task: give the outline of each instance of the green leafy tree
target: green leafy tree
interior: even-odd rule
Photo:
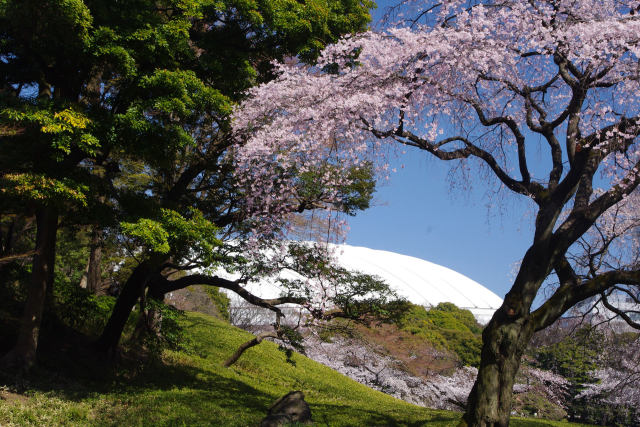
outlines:
[[[34,361],[45,296],[53,283],[56,237],[60,212],[70,207],[81,208],[87,205],[88,193],[86,174],[75,167],[84,159],[95,154],[100,142],[92,133],[92,119],[76,101],[83,89],[79,75],[85,72],[82,61],[92,41],[89,32],[93,22],[87,6],[81,1],[42,2],[28,1],[1,1],[0,6],[0,55],[2,66],[0,70],[0,171],[0,197],[6,210],[3,214],[18,214],[25,211],[34,212],[37,228],[30,280],[21,327],[15,348],[2,360],[10,365],[28,368]]]
[[[222,230],[225,235],[240,238],[250,232],[254,224],[260,220],[245,209],[246,195],[235,187],[229,154],[236,140],[230,135],[228,119],[232,103],[240,98],[244,90],[255,83],[271,79],[271,60],[288,55],[297,55],[304,60],[313,60],[322,46],[344,33],[362,30],[368,21],[370,2],[334,1],[321,0],[302,3],[296,1],[264,2],[227,1],[223,2],[202,2],[198,17],[189,28],[190,42],[196,52],[191,63],[184,64],[204,86],[194,92],[199,93],[206,88],[214,88],[226,97],[226,103],[220,103],[219,116],[213,116],[199,105],[182,102],[183,93],[192,93],[195,89],[167,83],[165,73],[147,82],[150,93],[165,93],[164,102],[145,105],[143,117],[151,116],[164,121],[159,128],[166,129],[171,123],[181,127],[181,133],[189,143],[159,157],[157,162],[146,162],[144,167],[149,176],[146,184],[138,187],[125,211],[135,217],[130,223],[154,221],[156,225],[162,209],[171,209],[185,216],[190,208],[203,212],[203,218]],[[209,267],[211,261],[206,257],[180,256],[173,247],[147,251],[124,284],[111,318],[97,343],[97,348],[111,353],[116,347],[132,308],[146,287],[149,298],[161,300],[166,292],[194,284],[201,284],[228,288],[261,305],[271,305],[241,289],[241,282],[231,282],[203,274],[191,275],[175,280],[168,280],[167,272]],[[339,187],[341,203],[333,205],[347,214],[366,207],[373,191],[371,175],[354,172],[352,184]],[[315,183],[311,176],[293,171],[281,172],[299,174],[299,185],[309,189],[306,196],[291,203],[285,211],[267,213],[272,217],[285,217],[288,213],[327,207],[327,194],[313,187]],[[194,121],[176,121],[175,107],[184,105]],[[222,255],[218,260],[232,269],[240,260]],[[161,239],[162,229],[156,228],[157,237]],[[221,246],[217,251],[218,255],[225,252]]]
[[[593,383],[598,380],[591,373],[598,367],[597,363],[598,353],[598,343],[603,341],[604,338],[602,334],[592,328],[586,327],[578,330],[573,334],[556,343],[539,348],[535,353],[535,358],[542,369],[549,370],[562,376],[568,379],[572,385],[574,395],[582,389],[585,384]]]
[[[32,256],[31,282],[17,345],[3,360],[8,364],[27,368],[34,364],[40,323],[47,290],[53,287],[56,239],[59,223],[87,226],[94,231],[93,248],[105,240],[135,243],[142,249],[122,289],[112,315],[97,345],[106,352],[115,349],[132,307],[146,289],[165,281],[167,272],[211,264],[219,244],[212,239],[216,229],[224,229],[228,236],[243,232],[242,194],[235,190],[227,154],[235,141],[230,137],[228,120],[233,106],[247,87],[272,78],[271,60],[294,54],[307,61],[313,60],[321,48],[344,33],[362,30],[368,24],[371,2],[350,0],[272,1],[248,0],[134,0],[125,4],[104,0],[1,0],[0,7],[0,195],[3,216],[35,216],[37,229],[34,250],[24,256]],[[300,200],[293,210],[301,211],[323,205],[321,200]],[[204,237],[190,234],[180,227],[188,223],[208,230]],[[191,243],[200,249],[195,255],[184,249]],[[348,206],[364,206],[356,195]],[[162,285],[150,296],[162,298]],[[345,198],[351,197],[354,189],[345,187]],[[2,256],[16,256],[10,251]]]
[[[113,179],[118,176],[120,162],[128,157],[147,163],[151,163],[188,142],[181,127],[170,123],[163,126],[163,118],[150,116],[143,107],[152,103],[164,114],[171,105],[182,120],[195,120],[187,110],[192,105],[229,112],[224,96],[196,79],[193,72],[180,73],[179,64],[193,57],[188,31],[193,14],[197,12],[197,2],[170,2],[141,1],[130,3],[126,9],[110,2],[72,0],[32,1],[6,1],[0,2],[0,55],[3,59],[1,72],[2,170],[0,193],[8,212],[35,211],[37,230],[31,281],[21,328],[16,346],[4,359],[10,365],[29,367],[34,361],[45,294],[53,285],[57,228],[61,219],[70,224],[118,221],[116,216],[107,214],[117,209]],[[153,92],[153,87],[161,84],[169,85],[171,91],[192,89],[199,95],[176,100]]]

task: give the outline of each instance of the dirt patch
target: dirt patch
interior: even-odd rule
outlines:
[[[4,390],[0,390],[0,400],[4,401],[11,404],[25,404],[29,399],[28,397],[21,394],[19,394]]]

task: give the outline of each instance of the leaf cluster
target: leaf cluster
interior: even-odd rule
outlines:
[[[134,246],[140,248],[149,253],[155,253],[168,254],[177,263],[194,259],[199,264],[210,266],[218,259],[216,249],[222,245],[217,235],[219,229],[210,221],[205,218],[202,212],[191,208],[186,215],[182,215],[175,211],[163,208],[158,219],[141,218],[134,223],[125,222],[121,223],[123,234],[131,239]]]

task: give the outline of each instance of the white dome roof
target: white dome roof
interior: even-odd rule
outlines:
[[[432,307],[444,302],[450,302],[461,308],[470,310],[479,322],[485,324],[490,320],[493,314],[502,304],[502,299],[497,295],[480,284],[465,276],[448,268],[417,258],[396,253],[343,244],[333,246],[338,263],[348,269],[371,275],[375,275],[387,282],[391,288],[414,304]],[[263,298],[271,298],[280,295],[280,289],[271,278],[255,283],[249,283],[245,286],[249,291]],[[279,277],[293,278],[302,277],[291,271],[284,271]],[[221,272],[223,276],[232,279],[238,278]]]
[[[413,303],[429,307],[434,306],[442,302],[450,302],[461,308],[470,310],[479,322],[484,323],[488,322],[495,311],[501,306],[503,301],[499,296],[475,281],[453,270],[428,261],[413,257],[391,252],[347,245],[337,245],[336,257],[342,266],[368,274],[378,276],[384,280],[400,295],[406,298]]]

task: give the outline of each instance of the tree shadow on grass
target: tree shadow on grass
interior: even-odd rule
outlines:
[[[86,377],[86,371],[90,366],[94,369],[109,369],[100,363],[84,361],[85,365],[75,374],[67,370],[52,370],[42,365],[37,367],[27,376],[18,377],[7,372],[0,372],[0,384],[9,384],[10,390],[50,393],[63,400],[78,402],[95,399],[99,395],[103,395],[105,402],[114,402],[113,406],[106,403],[95,415],[95,424],[130,425],[246,425],[257,424],[266,413],[269,407],[278,396],[261,391],[242,381],[212,371],[191,366],[162,364],[143,371],[131,379],[116,375],[104,374],[99,379]],[[233,423],[221,422],[227,418],[237,418]]]
[[[80,340],[73,345],[58,345],[55,351],[44,346],[40,365],[29,375],[19,379],[21,389],[49,393],[61,399],[76,402],[95,400],[100,395],[100,402],[92,409],[94,418],[89,424],[130,425],[206,425],[235,426],[257,425],[270,406],[283,393],[278,387],[265,391],[256,388],[233,371],[215,368],[220,354],[204,354],[208,359],[202,367],[178,363],[162,363],[158,361],[134,369],[130,366],[123,368],[127,361],[116,364],[93,353],[85,341]],[[456,415],[420,413],[407,417],[395,411],[385,412],[385,408],[357,408],[348,405],[316,404],[311,403],[315,424],[319,426],[348,425],[387,426],[456,425]],[[247,338],[240,334],[229,336],[228,326],[197,317],[189,317],[184,322],[185,329],[193,331],[199,348],[204,352],[220,349],[217,338],[223,337],[241,342]],[[0,373],[0,384],[15,381],[15,375]],[[206,334],[195,330],[206,327]],[[127,362],[136,363],[133,359]]]
[[[204,395],[210,394],[208,398],[218,400],[220,405],[237,405],[238,397],[242,395],[244,407],[265,413],[275,396],[260,391],[246,383],[215,371],[187,365],[166,363],[159,360],[148,361],[144,365],[133,357],[122,356],[115,361],[95,352],[91,346],[93,340],[76,332],[68,336],[68,331],[60,331],[55,340],[44,339],[40,346],[38,364],[27,374],[0,370],[0,384],[22,395],[25,391],[51,392],[63,399],[77,402],[94,397],[98,394],[107,394],[116,399],[128,399],[134,396],[157,391],[178,390],[187,390]],[[224,327],[203,319],[189,317],[185,323],[185,328],[206,327],[212,334],[216,334],[216,329]]]

